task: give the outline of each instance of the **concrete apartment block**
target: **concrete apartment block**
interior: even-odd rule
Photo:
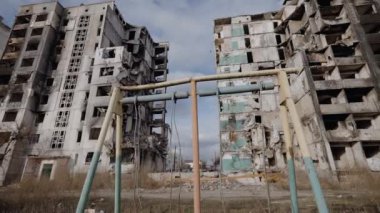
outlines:
[[[267,68],[286,67],[305,67],[300,74],[290,76],[292,94],[306,132],[313,160],[319,170],[335,174],[340,177],[363,168],[376,172],[380,171],[380,155],[379,130],[380,126],[379,89],[379,62],[377,58],[379,51],[378,39],[380,31],[378,19],[379,1],[299,0],[286,1],[279,11],[249,16],[242,16],[215,20],[215,43],[218,72],[260,71]],[[232,97],[220,97],[221,111],[220,117],[224,172],[250,170],[261,171],[264,153],[267,167],[272,170],[283,169],[285,154],[282,129],[278,115],[278,88],[272,91],[263,91],[256,94],[244,94]],[[240,83],[249,84],[263,79],[243,79]],[[294,137],[296,160],[300,157],[297,142]],[[296,166],[301,167],[303,162],[298,161]],[[273,97],[265,95],[269,92]],[[230,85],[221,83],[224,87]]]
[[[111,94],[113,85],[134,85],[165,81],[167,76],[167,53],[169,49],[168,43],[155,43],[145,27],[136,27],[124,21],[114,2],[108,2],[64,8],[57,2],[51,2],[21,6],[12,29],[5,51],[0,61],[1,65],[0,73],[9,80],[2,82],[1,88],[2,102],[0,110],[0,165],[0,184],[7,184],[25,178],[53,178],[61,174],[73,174],[86,172],[89,166]],[[123,146],[123,172],[131,171],[135,161],[148,170],[157,171],[163,170],[166,153],[168,127],[165,123],[165,104],[152,103],[143,105],[130,105],[123,107],[125,136]],[[107,131],[106,143],[101,156],[98,172],[106,172],[112,170],[114,161],[114,126]],[[124,96],[151,94],[161,92],[166,89],[124,94]],[[137,127],[142,130],[137,132],[132,131]]]

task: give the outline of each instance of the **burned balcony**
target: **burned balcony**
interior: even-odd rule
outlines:
[[[30,75],[24,74],[20,75],[17,75],[16,77],[15,84],[22,84],[27,83],[30,77]]]
[[[320,7],[319,9],[316,13],[314,19],[315,26],[316,28],[316,32],[327,34],[332,34],[341,33],[345,32],[350,24],[349,20],[346,16],[345,10],[343,9],[343,5],[334,5],[336,6],[332,6]]]
[[[338,129],[339,126],[346,125],[344,124],[349,115],[347,114],[338,114],[336,115],[323,115],[323,122],[326,130],[334,130]]]
[[[14,29],[20,28],[21,27],[25,28],[29,25],[31,21],[32,15],[20,15],[22,16],[17,16],[14,24]]]
[[[370,92],[374,90],[375,89],[370,87],[368,88],[347,88],[346,87],[345,92],[347,96],[347,99],[348,103],[365,102]]]
[[[323,90],[321,91],[317,91],[317,95],[319,103],[320,104],[335,104],[344,103],[346,102],[345,97],[344,91],[342,90]]]
[[[351,57],[355,56],[355,46],[347,46],[343,44],[334,44],[336,45],[331,45],[331,47],[334,57]]]

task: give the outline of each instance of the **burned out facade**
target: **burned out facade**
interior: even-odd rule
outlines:
[[[379,117],[380,113],[379,102],[379,63],[377,59],[379,30],[379,2],[375,1],[293,0],[284,2],[283,6],[279,11],[255,15],[215,20],[215,43],[217,54],[218,72],[260,71],[267,68],[304,67],[302,72],[290,76],[292,94],[304,126],[313,160],[319,170],[330,171],[339,176],[363,168],[373,171],[380,171]],[[261,155],[265,153],[266,165],[273,170],[285,167],[284,160],[283,135],[278,114],[278,87],[271,91],[263,91],[258,94],[247,94],[253,98],[242,99],[246,96],[220,97],[221,109],[220,117],[223,158],[223,167],[226,172],[257,169],[255,165],[262,165],[263,159]],[[273,66],[261,66],[256,63],[268,54],[267,62],[275,61]],[[265,92],[274,94],[273,100],[268,102],[265,97]],[[293,138],[295,145],[295,158],[300,159],[297,143]],[[223,60],[226,55],[234,59],[226,64]],[[256,82],[263,79],[245,79],[246,83]],[[238,140],[237,131],[245,135],[242,140]],[[264,48],[257,50],[254,43],[260,43]],[[246,60],[243,53],[236,58],[237,52],[246,53]],[[233,33],[240,27],[240,34]],[[234,153],[235,158],[231,158],[229,153]],[[240,165],[237,169],[230,165]],[[233,147],[232,151],[224,147]],[[299,159],[298,166],[303,163]],[[228,127],[226,134],[224,126]],[[265,117],[268,113],[272,117]],[[239,61],[239,57],[245,60]],[[242,105],[240,100],[244,100]]]
[[[8,81],[2,84],[2,103],[0,111],[1,121],[0,125],[1,135],[0,153],[2,158],[0,171],[1,183],[5,184],[25,178],[36,177],[44,177],[52,179],[61,173],[70,174],[86,172],[89,166],[111,94],[113,85],[134,85],[165,81],[167,74],[167,61],[168,43],[155,43],[146,28],[133,26],[124,21],[114,2],[109,2],[65,8],[56,2],[20,6],[5,51],[1,59],[1,75],[7,77]],[[167,126],[165,122],[165,105],[151,104],[144,105],[124,106],[124,115],[125,136],[123,146],[123,171],[131,170],[135,161],[151,170],[158,171],[163,169],[166,151],[167,137]],[[99,172],[111,171],[114,159],[114,128],[110,127],[107,133],[106,144],[101,155]],[[162,91],[141,91],[140,94],[150,94]],[[133,134],[137,125],[140,129],[138,133]],[[139,156],[137,161],[135,156]]]

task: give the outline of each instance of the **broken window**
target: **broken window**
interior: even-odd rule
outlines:
[[[65,131],[54,131],[53,133],[51,142],[50,147],[53,149],[59,149],[63,147],[63,145],[65,138]]]
[[[247,52],[247,59],[248,63],[253,63],[253,57],[252,52]]]
[[[373,88],[354,88],[348,89],[349,88],[345,89],[346,95],[347,97],[347,101],[350,103],[360,102],[364,102],[364,96],[365,98],[368,94],[372,89]]]
[[[88,152],[86,156],[85,161],[86,164],[90,164],[92,160],[94,153],[95,152]]]
[[[136,32],[134,31],[129,31],[128,40],[134,40],[135,38],[135,36]]]
[[[84,42],[86,40],[87,30],[88,29],[78,29],[75,38],[76,43],[77,42]]]
[[[374,157],[380,153],[380,144],[377,144],[372,142],[370,143],[362,143],[362,145],[365,157],[368,159]]]
[[[30,23],[32,15],[24,15],[20,16],[17,16],[15,21],[15,25],[22,24],[26,24]]]
[[[346,46],[342,44],[338,44],[340,45],[331,45],[332,50],[335,57],[347,57],[354,56],[355,52],[355,48],[352,46]]]
[[[277,44],[281,44],[282,42],[281,35],[276,35],[276,42]]]
[[[55,120],[55,127],[67,127],[69,119],[70,113],[70,111],[59,111],[57,114],[57,116]]]
[[[19,30],[12,30],[11,37],[12,38],[21,38],[25,37],[27,31],[25,30],[27,29],[21,29]]]
[[[111,86],[99,86],[97,89],[96,97],[97,96],[110,96],[111,90]]]
[[[9,111],[5,112],[3,119],[3,122],[11,122],[16,120],[17,115],[17,111]]]
[[[30,75],[17,75],[16,77],[15,84],[20,84],[27,83],[28,79],[29,81]]]
[[[37,144],[39,142],[40,134],[31,134],[29,138],[29,144]]]
[[[281,47],[279,50],[278,48],[279,59],[281,60],[285,60],[285,54],[283,49]]]
[[[64,19],[63,22],[63,26],[67,26],[69,22],[69,19]]]
[[[11,136],[11,132],[0,132],[0,146],[4,144],[5,143],[9,142]]]
[[[343,90],[324,90],[322,91],[317,91],[317,95],[319,103],[320,104],[335,104],[339,102],[336,100],[342,91]]]
[[[98,28],[97,31],[97,36],[100,36],[101,32],[101,28]]]
[[[112,76],[113,74],[114,67],[113,66],[111,67],[102,67],[100,70],[100,76]]]
[[[244,35],[249,35],[249,28],[247,24],[244,24],[243,27]]]
[[[100,15],[99,21],[102,22],[104,17],[104,15]]]
[[[11,75],[0,75],[0,85],[8,85],[9,82],[11,78]]]
[[[86,111],[82,111],[81,116],[81,121],[84,121],[85,119]]]
[[[39,112],[36,117],[36,119],[35,123],[38,124],[43,122],[45,117],[45,112]]]
[[[39,44],[39,40],[30,40],[27,45],[26,50],[27,51],[34,51],[38,49]]]
[[[92,140],[97,140],[99,136],[100,132],[101,129],[99,128],[91,128],[90,131],[89,139]]]
[[[261,120],[261,116],[260,115],[256,115],[255,118],[255,122],[257,123],[261,123],[262,121]]]
[[[343,146],[331,146],[331,150],[333,157],[334,160],[337,161],[341,160],[342,156],[343,157],[345,153],[345,147]]]
[[[12,93],[9,100],[10,103],[19,102],[21,102],[23,97],[23,93]]]
[[[71,72],[78,72],[80,68],[81,63],[81,59],[79,58],[72,58],[71,60],[70,58],[69,69],[68,71]]]
[[[131,53],[133,52],[134,46],[133,44],[127,44],[127,51]]]
[[[64,89],[67,90],[71,90],[76,88],[77,81],[77,77],[79,76],[75,75],[67,75],[64,83]]]
[[[78,27],[88,27],[90,19],[90,16],[81,16],[79,20]]]
[[[34,61],[34,58],[24,58],[21,63],[21,67],[25,67],[32,66]]]
[[[107,107],[105,106],[101,107],[94,107],[93,116],[94,117],[104,117],[106,113],[107,109]]]
[[[60,102],[59,107],[62,108],[68,108],[72,106],[72,104],[74,93],[72,92],[66,92],[62,93]]]
[[[326,130],[334,130],[338,128],[339,124],[339,122],[345,121],[345,119],[349,116],[346,114],[339,114],[335,115],[323,115],[323,120]]]
[[[39,14],[41,15],[37,15],[36,20],[36,22],[45,21],[47,20],[48,16],[48,14]]]
[[[81,142],[82,132],[83,131],[78,131],[77,138],[77,143]]]
[[[43,28],[34,28],[33,30],[32,28],[31,36],[37,36],[42,35],[43,31]]]
[[[90,74],[92,73],[88,74],[88,84],[90,84],[92,79],[92,74]]]
[[[49,96],[47,95],[43,95],[41,96],[41,100],[40,104],[43,105],[47,104],[48,102]]]
[[[48,78],[46,82],[46,86],[49,87],[51,87],[52,86],[54,82],[54,78]]]
[[[52,171],[53,169],[53,164],[49,163],[44,163],[42,166],[41,174],[40,179],[45,180],[50,180]]]
[[[115,49],[104,49],[103,51],[102,58],[106,59],[109,58],[115,58]]]
[[[251,45],[250,38],[246,38],[244,39],[245,43],[245,47],[247,48],[251,48]]]

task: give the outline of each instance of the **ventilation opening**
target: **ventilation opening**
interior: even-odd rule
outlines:
[[[20,84],[27,83],[28,79],[29,81],[30,75],[17,75],[16,77],[15,84]]]
[[[33,65],[34,59],[35,58],[25,58],[22,60],[21,67],[28,67]]]
[[[3,119],[3,122],[11,122],[16,120],[17,115],[17,111],[9,111],[5,112]]]
[[[26,15],[22,16],[17,16],[15,21],[15,25],[22,24],[26,24],[30,23],[32,15]]]
[[[111,86],[101,86],[99,87],[98,87],[97,91],[96,96],[110,96],[111,90]]]
[[[38,49],[39,44],[39,40],[30,40],[27,45],[26,51],[33,51]]]
[[[252,52],[247,52],[247,62],[249,63],[253,63],[253,57]]]
[[[333,157],[333,159],[336,161],[342,160],[343,155],[344,157],[345,151],[345,147],[333,147],[332,145],[331,150]]]
[[[336,130],[338,127],[339,126],[338,123],[345,120],[348,116],[348,114],[339,114],[337,115],[323,115],[323,120],[326,130]]]
[[[368,95],[368,93],[373,89],[371,88],[353,88],[351,89],[345,89],[346,94],[347,96],[347,100],[349,103],[362,102],[365,100],[363,98]]]
[[[19,102],[21,102],[23,97],[23,93],[12,93],[9,100],[10,103]]]
[[[43,28],[34,28],[31,33],[31,36],[38,36],[43,34]]]
[[[341,90],[324,90],[322,91],[317,91],[317,93],[319,104],[334,104],[337,102],[332,100],[338,98],[339,94],[340,94]]]
[[[92,140],[97,140],[99,136],[101,128],[91,128],[90,131],[89,139]]]
[[[250,38],[246,38],[244,39],[245,41],[245,47],[247,48],[251,48],[251,45]]]
[[[36,22],[45,21],[47,20],[48,16],[48,14],[40,14],[42,15],[37,15],[36,20]]]

